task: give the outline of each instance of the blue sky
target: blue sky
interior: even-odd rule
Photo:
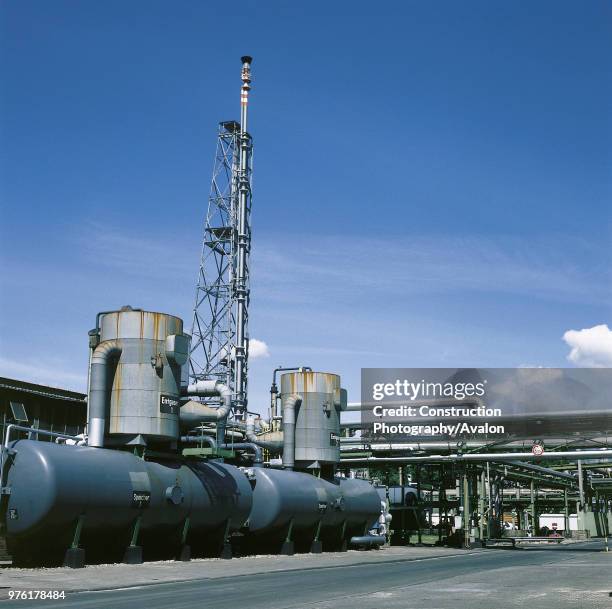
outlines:
[[[612,197],[612,6],[607,2],[509,1],[333,3],[237,2],[222,10],[217,2],[39,2],[6,0],[0,4],[0,181],[1,213],[0,374],[80,389],[86,376],[87,334],[97,311],[128,304],[182,315],[188,330],[218,122],[238,117],[240,55],[254,55],[250,127],[255,140],[251,336],[266,342],[271,356],[250,362],[250,407],[265,409],[272,367],[305,364],[342,375],[353,399],[358,400],[360,367],[562,366],[580,364],[583,347],[612,358],[612,336],[601,328],[574,345],[563,334],[608,324],[611,316]],[[570,346],[579,350],[569,363]]]

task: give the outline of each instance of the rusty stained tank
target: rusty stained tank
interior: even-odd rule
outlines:
[[[281,399],[283,404],[290,395],[301,395],[301,402],[296,404],[295,423],[295,469],[315,469],[338,463],[340,459],[340,411],[346,408],[346,391],[340,387],[340,376],[330,373],[306,371],[297,371],[281,375]]]
[[[129,306],[117,311],[100,314],[99,348],[106,344],[118,344],[121,351],[114,366],[109,366],[109,372],[112,382],[107,403],[107,421],[105,433],[110,439],[110,444],[130,442],[140,435],[145,439],[172,441],[177,439],[179,432],[179,421],[181,370],[188,358],[189,336],[183,333],[183,323],[180,318],[162,313],[134,310]]]

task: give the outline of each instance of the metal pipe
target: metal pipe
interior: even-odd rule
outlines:
[[[441,455],[415,456],[401,457],[388,457],[380,458],[376,457],[350,458],[341,459],[341,463],[370,462],[381,462],[428,463],[467,461],[509,461],[518,459],[525,460],[554,460],[562,458],[593,459],[612,456],[612,449],[603,449],[599,450],[563,451],[550,451],[537,456],[530,452],[502,453],[476,453]]]
[[[578,471],[577,469],[578,477],[579,489],[580,509],[584,509],[585,502],[584,487],[583,473],[582,466],[582,460],[579,459],[577,462]]]
[[[195,395],[201,397],[208,397],[217,396],[221,397],[223,403],[220,407],[216,409],[217,427],[217,443],[222,444],[225,439],[225,424],[231,409],[232,403],[232,392],[228,386],[216,380],[200,380],[183,388],[182,395]]]
[[[519,461],[512,461],[511,464],[522,468],[527,470],[567,479],[575,482],[576,478],[573,474],[566,473],[547,468],[540,466]]]
[[[87,446],[98,447],[103,447],[106,422],[107,409],[110,399],[110,392],[112,388],[112,380],[109,373],[109,364],[112,359],[117,359],[121,356],[122,348],[120,340],[115,339],[101,342],[95,349],[91,358],[90,386],[88,403],[89,407]]]
[[[202,435],[200,436],[181,436],[180,439],[182,443],[200,443],[200,442],[208,444],[213,450],[217,450],[217,442],[213,437],[209,436]]]
[[[281,366],[274,369],[273,373],[273,377],[272,384],[270,390],[271,397],[270,410],[270,416],[273,420],[277,415],[277,404],[276,404],[278,392],[278,388],[276,384],[276,376],[278,372],[299,371],[312,371],[312,368],[308,366],[288,367]]]
[[[241,93],[241,115],[239,140],[240,146],[238,178],[238,207],[237,211],[238,227],[238,249],[236,275],[236,295],[237,303],[236,314],[235,381],[237,414],[240,418],[247,406],[247,399],[246,395],[248,340],[247,329],[248,314],[247,310],[249,295],[247,261],[250,248],[250,232],[248,228],[249,200],[251,187],[249,179],[249,161],[251,148],[247,125],[248,94],[251,87],[251,77],[250,66],[253,59],[249,56],[243,56],[241,60],[242,64],[241,78],[242,82]]]
[[[351,545],[362,546],[381,546],[385,544],[386,539],[384,535],[363,535],[359,536],[355,536],[351,537],[350,542]]]
[[[457,449],[457,442],[445,441],[434,441],[422,440],[411,442],[391,442],[374,441],[370,439],[358,436],[340,438],[342,445],[366,446],[371,447],[381,446],[386,450],[396,451],[403,450],[430,450],[435,449],[452,451]],[[508,450],[513,447],[531,449],[533,442],[532,436],[521,439],[514,437],[495,442],[484,440],[469,440],[462,442],[463,449],[484,448],[490,446],[503,446]],[[610,447],[611,442],[609,437],[603,436],[575,439],[570,443],[576,448],[592,448],[594,444]],[[551,446],[557,443],[567,444],[567,438],[547,438],[547,444]],[[356,426],[351,423],[341,423],[341,429],[351,429]]]
[[[221,448],[228,449],[250,449],[253,453],[253,461],[255,467],[263,467],[263,456],[261,448],[255,444],[250,442],[238,442],[236,443],[225,443],[220,445]],[[201,435],[203,436],[181,436],[181,442],[188,443],[196,443],[203,442],[208,444],[215,451],[219,446],[213,437]]]
[[[570,534],[569,510],[568,500],[568,496],[567,487],[563,491],[564,513],[564,536],[569,538]]]
[[[531,479],[530,486],[530,510],[531,530],[532,536],[537,535],[539,526],[539,524],[536,520],[535,495],[535,481]]]
[[[463,510],[462,519],[464,538],[464,547],[469,548],[470,543],[471,509],[471,501],[469,489],[469,484],[467,472],[464,470],[462,480],[463,484],[462,486],[461,501]]]
[[[295,467],[295,423],[296,415],[295,411],[296,407],[300,405],[303,397],[295,393],[283,398],[282,404],[283,430],[283,468],[291,470]]]

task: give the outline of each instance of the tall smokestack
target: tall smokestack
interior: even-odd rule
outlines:
[[[251,76],[250,68],[252,59],[249,55],[241,58],[242,66],[241,77],[242,81],[241,94],[241,118],[239,142],[240,152],[239,157],[238,180],[238,253],[236,285],[237,307],[236,311],[235,384],[236,397],[235,402],[235,414],[238,419],[243,418],[247,408],[247,397],[246,393],[247,383],[248,351],[248,304],[249,300],[248,261],[250,246],[250,231],[249,224],[251,187],[250,182],[250,158],[252,145],[250,136],[247,131],[247,119],[248,95],[250,90]]]
[[[242,72],[241,77],[242,81],[241,96],[241,133],[247,133],[247,117],[248,95],[250,89],[251,77],[250,66],[252,61],[252,57],[248,56],[241,57],[242,67]]]

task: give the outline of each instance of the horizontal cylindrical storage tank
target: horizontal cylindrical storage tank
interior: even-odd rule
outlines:
[[[139,518],[139,541],[148,560],[146,539],[153,540],[171,550],[174,542],[178,545],[183,530],[188,534],[188,542],[197,547],[205,548],[211,539],[222,540],[225,530],[234,531],[242,527],[250,512],[252,501],[251,486],[243,472],[236,467],[216,462],[193,461],[159,462],[146,461],[124,451],[91,448],[86,446],[70,446],[27,440],[13,442],[14,455],[8,468],[7,483],[11,490],[8,500],[6,524],[7,541],[11,552],[18,562],[48,562],[57,562],[71,544],[78,521],[82,521],[81,546],[85,548],[88,557],[106,558],[105,548],[116,545],[125,547],[129,542]]]
[[[366,481],[340,478],[328,481],[306,473],[272,469],[253,469],[255,480],[253,491],[253,504],[248,523],[248,534],[262,541],[278,542],[284,540],[288,534],[291,538],[314,537],[318,528],[322,538],[328,537],[349,539],[352,534],[361,534],[376,521],[380,512],[380,499],[374,487]]]
[[[301,401],[296,404],[295,421],[295,468],[300,469],[338,463],[340,458],[340,411],[346,403],[346,392],[340,388],[340,376],[330,373],[306,371],[300,371],[283,374],[281,378],[281,403],[284,407],[286,400],[293,395],[301,396]]]
[[[94,353],[106,345],[116,345],[120,352],[108,366],[108,374],[112,384],[109,388],[105,429],[106,436],[125,444],[139,435],[155,440],[175,441],[179,434],[179,419],[181,368],[188,358],[189,337],[183,333],[183,323],[180,318],[167,314],[137,310],[126,307],[122,310],[100,314],[100,343]],[[92,390],[100,389],[92,386]]]

